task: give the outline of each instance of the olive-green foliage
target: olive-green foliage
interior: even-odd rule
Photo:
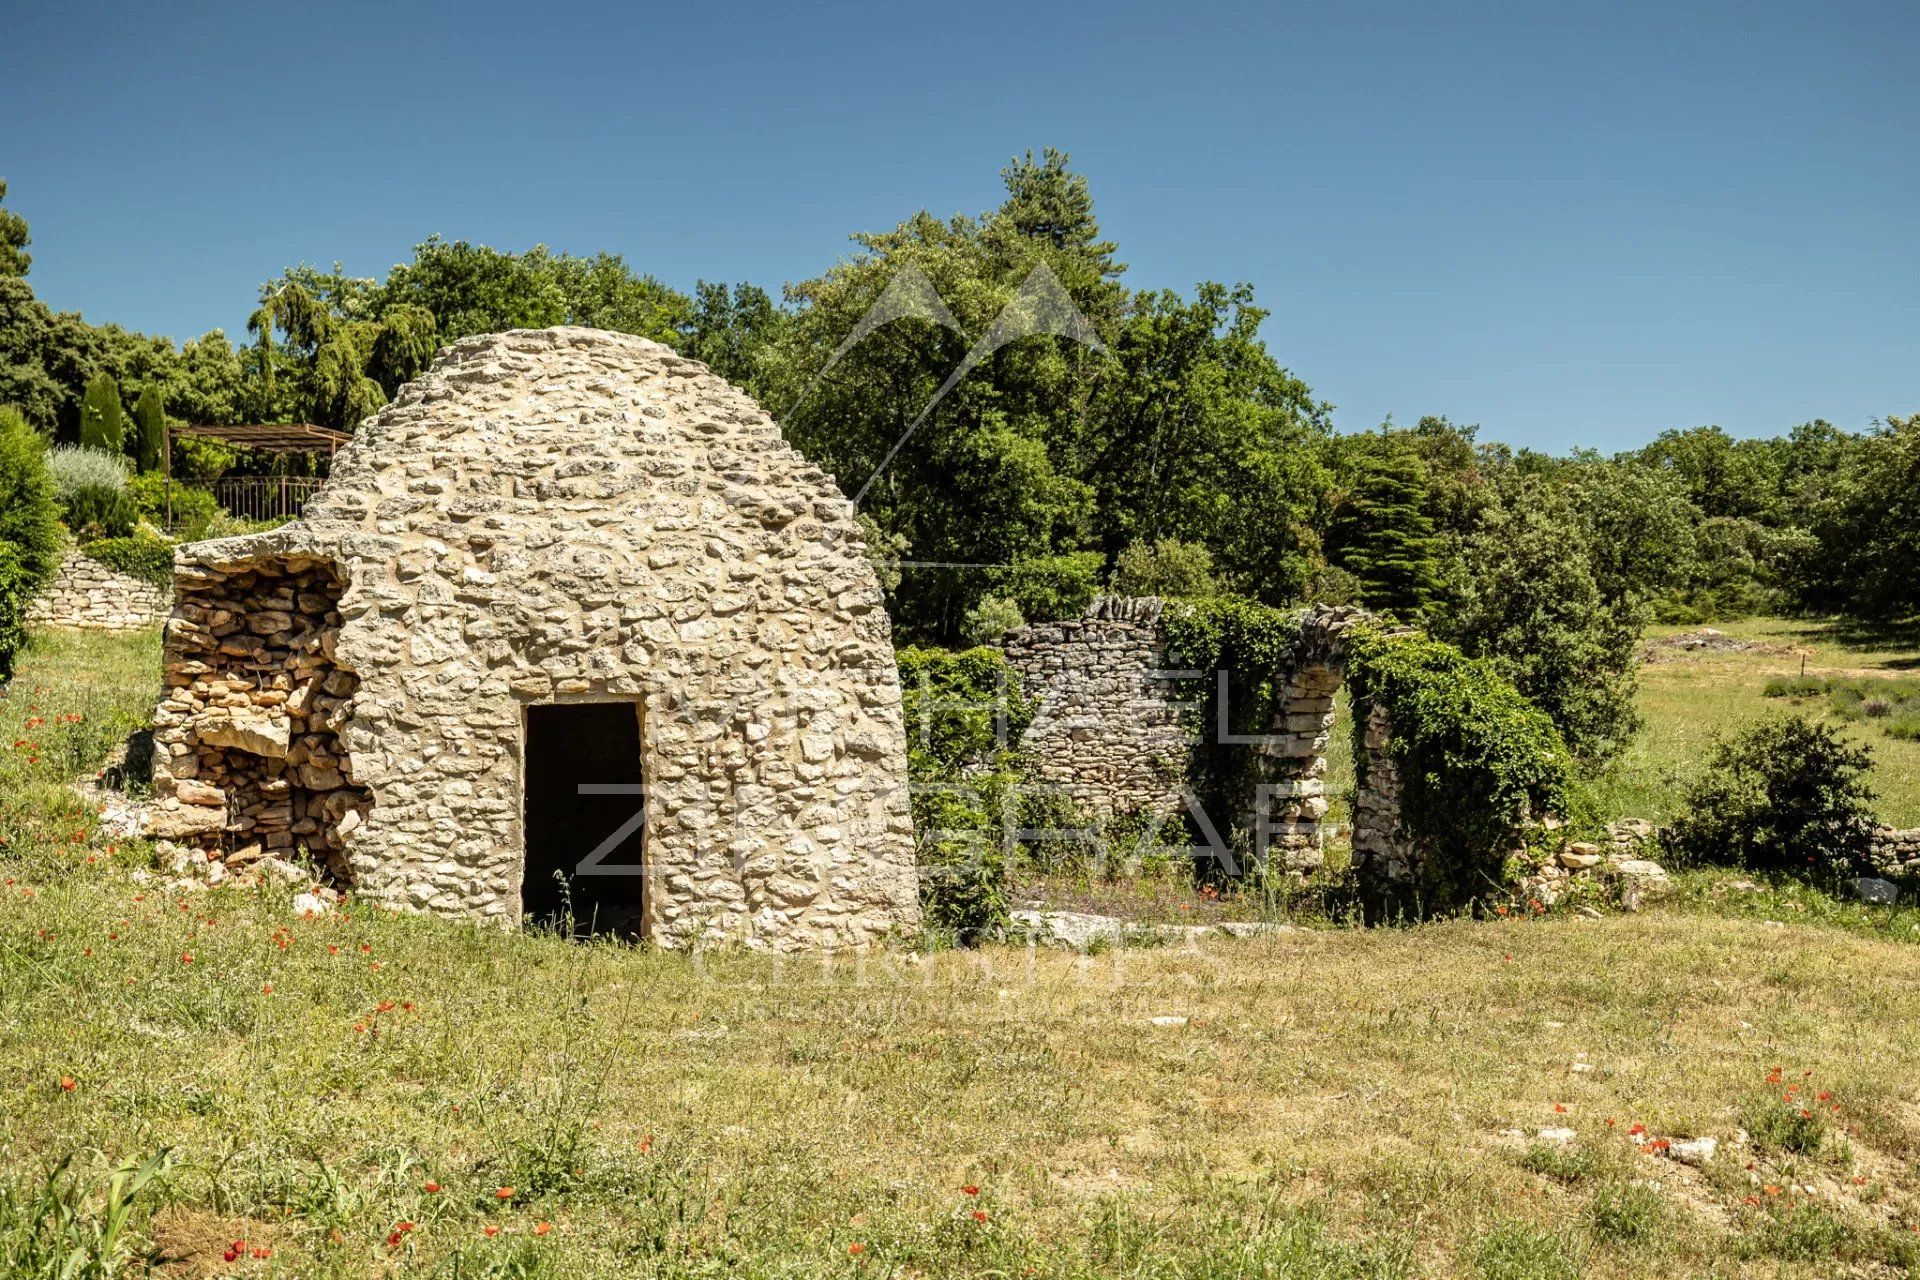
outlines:
[[[971,646],[997,644],[1010,632],[1024,626],[1027,621],[1018,603],[1002,596],[990,594],[982,597],[968,610],[961,627],[962,638]]]
[[[927,927],[969,943],[1005,926],[1008,919],[1009,823],[1017,827],[1043,826],[1022,816],[1029,798],[1022,794],[1014,748],[1035,710],[1021,692],[1018,676],[995,649],[977,648],[959,652],[911,647],[898,652],[923,913]]]
[[[1213,573],[1213,557],[1205,545],[1169,538],[1162,538],[1150,542],[1142,540],[1130,544],[1119,554],[1111,582],[1113,594],[1130,597],[1194,598],[1211,596],[1219,593],[1219,585]]]
[[[1543,1229],[1521,1220],[1499,1224],[1481,1240],[1475,1250],[1474,1259],[1483,1280],[1579,1280],[1585,1270],[1585,1246],[1578,1238],[1567,1232]]]
[[[1552,720],[1484,660],[1470,658],[1448,644],[1420,635],[1394,635],[1372,628],[1357,628],[1347,636],[1347,678],[1352,697],[1356,771],[1365,785],[1364,726],[1375,707],[1385,708],[1391,727],[1390,753],[1401,777],[1402,824],[1424,854],[1414,900],[1384,903],[1392,909],[1444,910],[1467,903],[1503,882],[1506,862],[1528,821],[1549,813],[1566,814],[1576,797],[1573,759]]]
[[[131,536],[99,539],[82,544],[81,550],[89,557],[118,571],[155,585],[165,587],[171,585],[173,556],[176,544],[165,538],[145,533],[137,533]]]
[[[1873,761],[1869,750],[1852,745],[1832,726],[1795,714],[1764,719],[1717,741],[1706,766],[1686,788],[1684,811],[1671,828],[1674,841],[1688,857],[1704,863],[1823,876],[1846,873],[1865,867],[1873,832],[1872,793],[1863,779]]]
[[[119,455],[123,451],[125,416],[117,383],[111,375],[102,371],[89,380],[82,398],[79,431],[79,440],[82,447]]]
[[[129,466],[121,455],[88,446],[60,446],[52,450],[46,460],[64,522],[75,536],[85,539],[103,536],[120,537],[131,533],[138,518],[137,506],[125,492],[129,477]]]
[[[0,1272],[17,1280],[107,1280],[135,1273],[142,1259],[132,1224],[141,1200],[163,1178],[169,1159],[163,1151],[143,1161],[129,1159],[104,1177],[87,1176],[74,1168],[71,1154],[57,1161],[42,1176],[0,1177]]]
[[[24,249],[30,242],[29,228],[25,219],[12,210],[0,209],[0,277],[24,277],[30,269],[31,257]],[[7,189],[6,181],[0,178],[0,203],[5,200]]]
[[[189,542],[216,535],[215,529],[229,519],[211,490],[175,479],[170,487],[163,475],[152,472],[131,477],[125,491],[134,502],[142,519],[157,526],[165,524],[171,511],[171,530],[180,541]]]
[[[1880,430],[1854,447],[1810,521],[1820,548],[1809,557],[1813,568],[1804,585],[1805,594],[1815,604],[1873,616],[1896,616],[1920,610],[1920,460],[1920,412],[1903,418],[1889,416]]]

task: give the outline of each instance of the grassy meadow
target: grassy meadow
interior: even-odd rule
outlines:
[[[1315,928],[1087,955],[1015,947],[818,960],[717,952],[692,957],[369,912],[298,919],[283,890],[168,892],[141,845],[112,841],[67,782],[91,772],[152,698],[153,638],[38,637],[0,711],[0,1276],[595,1277],[625,1276],[1418,1277],[1894,1276],[1920,1263],[1920,914],[1690,872],[1673,904],[1636,916],[1456,921],[1396,929]],[[1649,719],[1672,693],[1656,662],[1648,671]],[[1699,1167],[1674,1157],[1699,1136],[1719,1145]]]

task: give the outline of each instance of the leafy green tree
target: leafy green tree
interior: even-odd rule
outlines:
[[[82,399],[79,438],[83,446],[118,455],[123,452],[125,417],[118,386],[112,375],[102,371],[89,380]]]
[[[1903,417],[1889,416],[1879,430],[1858,444],[1834,479],[1830,493],[1815,510],[1812,529],[1820,544],[1804,591],[1814,603],[1874,617],[1900,616],[1920,609],[1920,413]]]
[[[1281,604],[1301,596],[1321,557],[1314,527],[1329,481],[1323,460],[1330,431],[1329,407],[1315,401],[1306,385],[1278,365],[1257,336],[1266,312],[1254,306],[1251,287],[1204,283],[1191,303],[1168,291],[1135,296],[1112,341],[1112,354],[1083,425],[1077,452],[1094,492],[1094,528],[1104,552],[1115,557],[1128,545],[1167,538],[1206,547],[1230,589],[1268,603]]]
[[[681,349],[733,384],[758,395],[761,376],[759,364],[763,351],[780,341],[791,318],[777,307],[765,290],[743,282],[735,287],[702,281],[697,284]]]
[[[1572,752],[1590,763],[1606,759],[1624,747],[1639,723],[1634,708],[1637,673],[1635,653],[1643,621],[1640,603],[1630,596],[1610,598],[1601,588],[1592,551],[1568,496],[1548,478],[1514,474],[1502,482],[1473,532],[1452,542],[1443,595],[1431,615],[1430,631],[1473,657],[1485,658],[1554,721]]]
[[[0,277],[24,277],[30,271],[31,257],[25,250],[30,241],[29,228],[25,219],[15,211],[0,208]],[[0,202],[4,202],[7,191],[7,182],[0,178]]]
[[[165,417],[163,397],[158,387],[150,383],[144,388],[136,402],[133,414],[135,429],[135,459],[137,471],[142,473],[160,470],[165,436]]]
[[[1390,436],[1386,445],[1361,458],[1350,492],[1334,511],[1327,538],[1328,557],[1355,577],[1364,605],[1403,616],[1414,616],[1426,608],[1439,586],[1438,543],[1431,520],[1423,509],[1427,496],[1426,468],[1412,452],[1392,443]]]

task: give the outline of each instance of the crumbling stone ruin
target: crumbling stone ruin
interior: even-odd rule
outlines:
[[[744,394],[659,343],[581,328],[557,328],[468,338],[442,351],[430,370],[364,423],[301,521],[270,532],[181,548],[157,729],[154,834],[190,842],[234,863],[304,851],[362,898],[393,907],[504,922],[554,915],[679,947],[723,939],[779,949],[867,946],[918,923],[899,686],[881,594],[848,505],[830,478],[785,446],[774,423]]]
[[[1287,669],[1274,675],[1284,689],[1267,733],[1235,736],[1221,724],[1201,724],[1193,681],[1214,681],[1219,673],[1186,669],[1179,654],[1170,653],[1162,621],[1166,606],[1157,599],[1100,598],[1078,620],[1025,627],[1006,638],[1005,653],[1039,707],[1021,742],[1033,778],[1067,795],[1087,814],[1194,813],[1188,786],[1196,750],[1221,747],[1254,751],[1260,763],[1254,787],[1234,813],[1203,815],[1218,834],[1236,825],[1251,835],[1254,853],[1301,872],[1321,865],[1327,840],[1326,751],[1335,727],[1335,698],[1343,677],[1346,632],[1370,616],[1357,609],[1316,607],[1302,615],[1299,639]],[[1352,837],[1356,869],[1363,875],[1406,881],[1415,871],[1412,845],[1399,834],[1399,779],[1387,747],[1391,728],[1378,708],[1365,726],[1363,784],[1356,799]]]

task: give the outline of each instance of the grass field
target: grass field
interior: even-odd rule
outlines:
[[[1594,922],[1572,915],[1372,930],[1328,928],[1088,956],[1007,947],[825,963],[733,953],[681,956],[352,910],[324,919],[295,919],[285,894],[230,890],[174,896],[139,875],[145,852],[107,839],[65,785],[146,709],[152,642],[50,636],[39,641],[0,710],[0,1214],[0,1275],[53,1275],[67,1248],[176,1276],[666,1276],[1571,1277],[1904,1275],[1920,1250],[1920,915],[1699,872],[1669,908]],[[140,1186],[122,1227],[108,1210],[110,1170],[164,1154],[165,1170]],[[1702,1168],[1661,1147],[1701,1135],[1721,1144]]]
[[[1807,675],[1888,679],[1920,675],[1920,636],[1913,627],[1871,630],[1836,622],[1771,619],[1714,624],[1727,638],[1753,647],[1738,651],[1683,651],[1665,643],[1699,628],[1655,628],[1648,634],[1650,660],[1642,667],[1639,705],[1647,726],[1605,783],[1603,795],[1609,812],[1665,820],[1674,817],[1681,779],[1700,765],[1714,736],[1761,717],[1794,707],[1833,720],[1826,698],[1795,700],[1762,696],[1769,680],[1801,675],[1803,662]],[[1876,762],[1871,782],[1878,795],[1878,816],[1890,826],[1920,826],[1920,741],[1894,739],[1872,720],[1835,721],[1849,737],[1872,749]]]

